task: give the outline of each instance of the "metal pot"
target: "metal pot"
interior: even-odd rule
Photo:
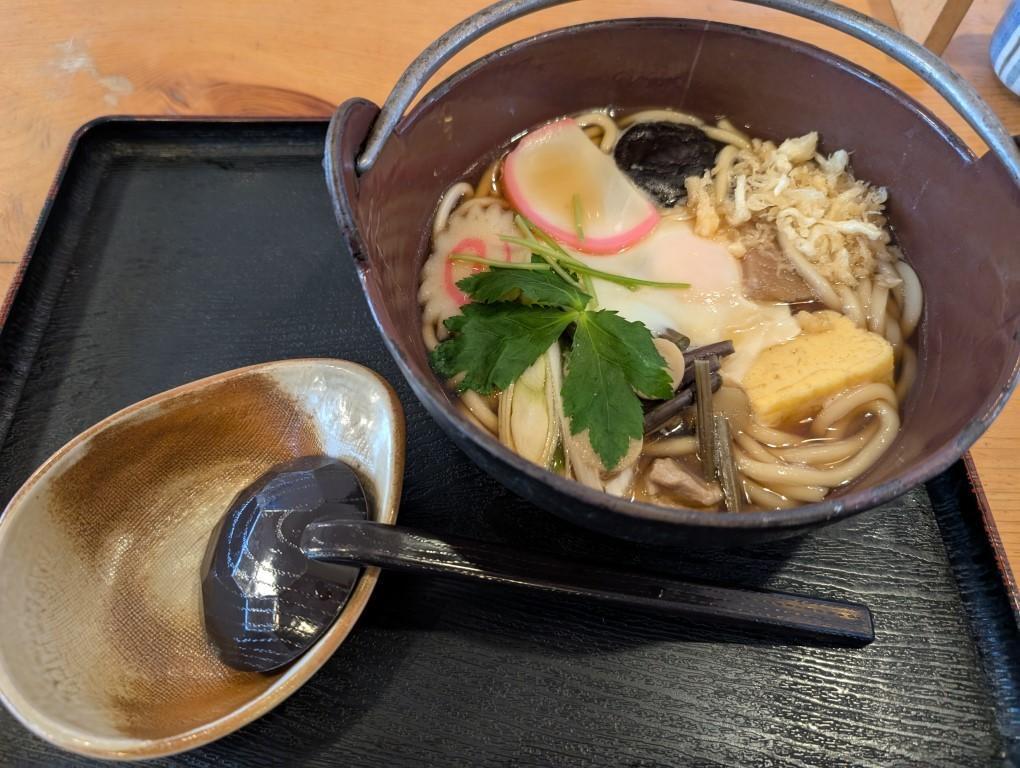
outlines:
[[[1020,333],[1020,153],[993,114],[968,85],[935,56],[898,33],[858,13],[822,0],[756,0],[756,4],[781,9],[834,27],[875,45],[918,73],[959,110],[993,150],[981,159],[930,112],[878,77],[838,57],[798,41],[741,27],[679,19],[612,20],[560,29],[510,45],[461,69],[403,114],[417,92],[445,60],[487,30],[558,0],[504,0],[461,23],[430,46],[407,70],[381,110],[364,99],[349,100],[338,108],[328,134],[325,165],[340,230],[357,264],[369,305],[389,348],[417,396],[452,439],[485,471],[525,498],[568,520],[617,536],[660,544],[733,544],[794,534],[863,511],[892,499],[948,467],[973,443],[1000,411],[1016,382]],[[826,147],[851,150],[856,174],[890,190],[889,214],[899,241],[923,282],[927,306],[918,334],[919,376],[902,409],[903,427],[895,443],[869,474],[818,503],[781,511],[717,514],[634,503],[594,491],[530,464],[466,421],[428,364],[416,295],[436,201],[449,185],[471,175],[511,135],[557,116],[605,104],[627,107],[666,105],[705,115],[725,115],[758,136],[780,139],[818,129]]]

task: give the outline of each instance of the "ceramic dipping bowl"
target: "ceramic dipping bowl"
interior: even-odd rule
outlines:
[[[298,689],[336,650],[358,618],[376,582],[378,569],[365,568],[341,616],[305,655],[275,674],[243,673],[223,665],[209,644],[203,625],[200,572],[210,534],[236,494],[273,466],[300,456],[327,454],[359,468],[373,496],[373,518],[391,524],[395,520],[402,479],[403,416],[397,399],[385,381],[363,366],[333,360],[295,360],[259,365],[222,374],[166,392],[118,412],[72,440],[40,467],[12,499],[0,522],[0,698],[17,719],[36,734],[67,751],[108,759],[153,758],[196,747],[225,735],[260,716]]]

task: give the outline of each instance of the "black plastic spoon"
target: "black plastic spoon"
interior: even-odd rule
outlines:
[[[690,618],[783,631],[795,636],[859,646],[874,640],[871,614],[864,605],[779,593],[732,588],[571,561],[494,544],[436,535],[368,521],[369,502],[357,475],[346,464],[324,457],[307,457],[273,469],[240,494],[212,536],[203,566],[203,606],[207,630],[224,663],[241,670],[272,671],[294,660],[310,647],[339,615],[364,566],[516,585],[639,607]]]

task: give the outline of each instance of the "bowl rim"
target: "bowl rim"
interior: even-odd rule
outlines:
[[[886,503],[943,471],[962,456],[1002,410],[1017,384],[1020,373],[1020,351],[1005,384],[988,404],[988,396],[970,423],[935,449],[913,467],[881,483],[851,490],[846,495],[785,509],[753,512],[707,512],[688,508],[674,508],[623,499],[560,476],[526,461],[461,415],[448,398],[437,396],[430,386],[413,372],[409,359],[388,332],[372,299],[366,267],[356,259],[358,271],[374,320],[390,352],[418,399],[452,438],[481,452],[487,459],[556,492],[636,524],[647,523],[722,531],[741,531],[798,529],[848,517]],[[765,30],[727,23],[678,17],[644,17],[600,20],[548,30],[505,45],[461,67],[429,91],[402,119],[394,133],[405,134],[428,110],[479,69],[497,64],[499,59],[534,44],[566,36],[620,27],[698,30],[766,41],[795,55],[806,56],[855,77],[884,92],[934,129],[952,150],[973,166],[981,159],[933,112],[884,78],[843,57],[808,43]],[[334,134],[335,116],[327,140],[326,163],[340,173],[336,152],[339,136]],[[919,328],[926,327],[927,304]],[[338,109],[337,116],[341,116],[349,102]],[[357,230],[352,235],[360,240]]]
[[[85,756],[117,761],[151,759],[173,755],[199,747],[226,736],[269,712],[298,690],[330,659],[355,626],[377,583],[381,570],[376,567],[365,567],[341,613],[325,633],[300,657],[288,667],[263,691],[235,709],[213,720],[173,735],[156,738],[92,736],[85,731],[56,721],[21,695],[13,681],[0,664],[0,701],[19,723],[37,736],[66,751]],[[337,369],[349,378],[360,380],[362,387],[373,387],[386,398],[391,416],[393,445],[403,446],[405,442],[405,419],[399,399],[389,382],[371,368],[350,361],[328,358],[295,358],[254,364],[208,376],[153,395],[119,410],[74,436],[44,461],[21,486],[0,514],[0,552],[11,527],[11,515],[50,469],[79,447],[110,426],[140,411],[204,388],[234,379],[263,374],[270,377],[278,369],[319,366]],[[404,469],[404,452],[398,449],[392,457],[389,481],[382,492],[376,493],[378,521],[391,525],[395,523],[400,501]]]

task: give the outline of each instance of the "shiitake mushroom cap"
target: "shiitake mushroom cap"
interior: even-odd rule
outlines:
[[[705,170],[712,167],[721,145],[711,140],[698,127],[670,122],[649,122],[634,124],[619,137],[613,152],[616,163],[638,186],[649,194],[663,207],[672,207],[686,199],[685,179],[690,176],[701,176]]]

